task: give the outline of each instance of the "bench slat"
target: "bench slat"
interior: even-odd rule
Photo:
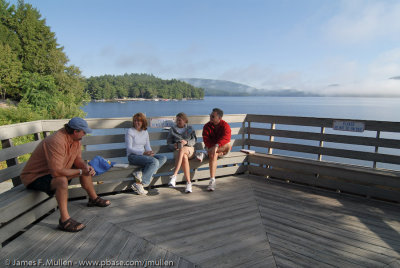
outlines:
[[[116,149],[97,150],[93,151],[83,151],[82,154],[82,158],[85,160],[90,160],[96,156],[98,155],[103,157],[104,158],[111,158],[126,157],[126,149],[124,148],[120,148]],[[162,153],[171,153],[168,146],[166,145],[157,145],[155,146],[151,146],[153,151],[155,154]],[[235,139],[237,140],[231,140],[232,146],[235,147],[240,147],[244,145],[244,140],[240,139]],[[195,148],[204,148],[204,143],[200,142],[196,143]]]
[[[351,150],[322,147],[306,145],[298,144],[293,144],[280,142],[276,142],[264,141],[251,139],[247,141],[248,145],[257,147],[278,149],[290,151],[300,152],[314,154],[318,155],[319,154],[327,156],[332,156],[346,158],[362,160],[369,161],[374,161],[383,163],[394,164],[400,164],[400,156],[386,154],[367,152],[357,151]]]
[[[26,164],[26,162],[17,165],[6,168],[7,169],[0,170],[0,183],[6,181],[15,177],[17,177],[21,174],[22,170]]]
[[[124,143],[125,141],[125,134],[115,134],[113,135],[109,135],[95,136],[91,135],[83,137],[82,141],[82,145],[92,145],[105,144],[120,143]],[[151,141],[160,140],[164,140],[166,141],[168,134],[167,130],[162,132],[155,132],[149,133],[149,137]],[[241,128],[231,128],[231,134],[233,135],[237,135],[247,133],[247,128],[239,127]],[[202,130],[200,129],[195,131],[198,138],[198,139],[202,139]]]
[[[400,124],[397,122],[384,121],[364,120],[347,119],[329,118],[300,117],[294,116],[288,116],[266,115],[247,114],[245,122],[266,123],[271,123],[287,125],[307,126],[318,127],[323,127],[332,128],[333,125],[333,121],[356,121],[365,123],[365,130],[373,131],[396,132],[400,132]]]
[[[381,170],[351,165],[333,163],[307,159],[301,159],[292,157],[265,155],[258,154],[256,155],[250,155],[248,159],[250,163],[269,165],[274,168],[279,167],[279,168],[291,170],[300,174],[308,173],[321,174],[332,177],[345,178],[361,184],[376,185],[380,185],[389,187],[400,188],[400,172],[396,172],[388,170]]]
[[[40,141],[35,141],[20,145],[7,148],[0,150],[0,162],[3,161],[21,156],[25,154],[32,153],[33,151],[41,141],[39,140]]]
[[[33,122],[19,123],[20,124],[6,125],[0,126],[0,140],[4,140],[13,138],[42,132],[42,125],[41,121],[31,121]]]
[[[18,193],[14,196],[9,198],[10,199],[5,200],[0,203],[0,223],[4,223],[9,221],[14,218],[33,207],[45,200],[49,198],[49,196],[42,192],[24,189],[24,190]],[[25,187],[22,184],[21,187]]]
[[[374,146],[392,148],[400,149],[400,144],[399,140],[382,138],[378,139],[370,137],[364,137],[352,136],[329,134],[324,134],[312,132],[304,132],[284,130],[254,128],[250,128],[249,133],[255,135],[270,136],[288,138],[310,140],[329,142],[360,145],[370,146]]]
[[[57,203],[55,198],[52,198],[44,202],[25,214],[12,221],[12,223],[6,225],[1,228],[0,237],[0,241],[2,242],[9,238],[16,233],[24,229],[27,225],[27,224],[35,221],[40,218],[45,214],[57,207]]]

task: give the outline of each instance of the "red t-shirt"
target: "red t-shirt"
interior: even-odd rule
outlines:
[[[228,123],[227,124],[224,120],[220,120],[220,122],[218,125],[214,125],[212,122],[208,122],[208,123],[204,125],[202,134],[204,143],[207,148],[210,148],[218,144],[220,147],[230,142],[231,138],[231,129]]]

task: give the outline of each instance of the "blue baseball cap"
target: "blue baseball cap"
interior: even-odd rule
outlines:
[[[86,133],[91,133],[92,131],[92,129],[90,129],[86,121],[83,119],[79,117],[74,117],[68,122],[68,126],[73,129],[78,130],[82,130]]]

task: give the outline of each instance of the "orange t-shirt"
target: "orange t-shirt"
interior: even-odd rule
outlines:
[[[54,177],[54,171],[66,168],[71,169],[74,163],[77,158],[81,158],[81,145],[80,141],[74,141],[67,133],[64,128],[47,137],[36,147],[24,168],[20,176],[22,183],[26,186],[33,182],[37,178],[50,174]]]

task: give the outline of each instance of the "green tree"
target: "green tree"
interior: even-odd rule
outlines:
[[[13,96],[18,95],[18,82],[22,68],[22,64],[18,59],[16,54],[12,51],[9,45],[0,43],[0,91],[3,101],[6,97],[6,95]]]
[[[68,59],[61,46],[57,42],[55,35],[46,24],[46,20],[42,18],[38,10],[20,0],[17,6],[8,4],[5,0],[0,0],[0,73],[2,98],[6,95],[13,100],[23,100],[25,104],[24,109],[32,108],[36,114],[40,114],[44,118],[64,118],[70,115],[84,114],[79,108],[91,97],[85,92],[85,80],[78,67],[68,64]]]

